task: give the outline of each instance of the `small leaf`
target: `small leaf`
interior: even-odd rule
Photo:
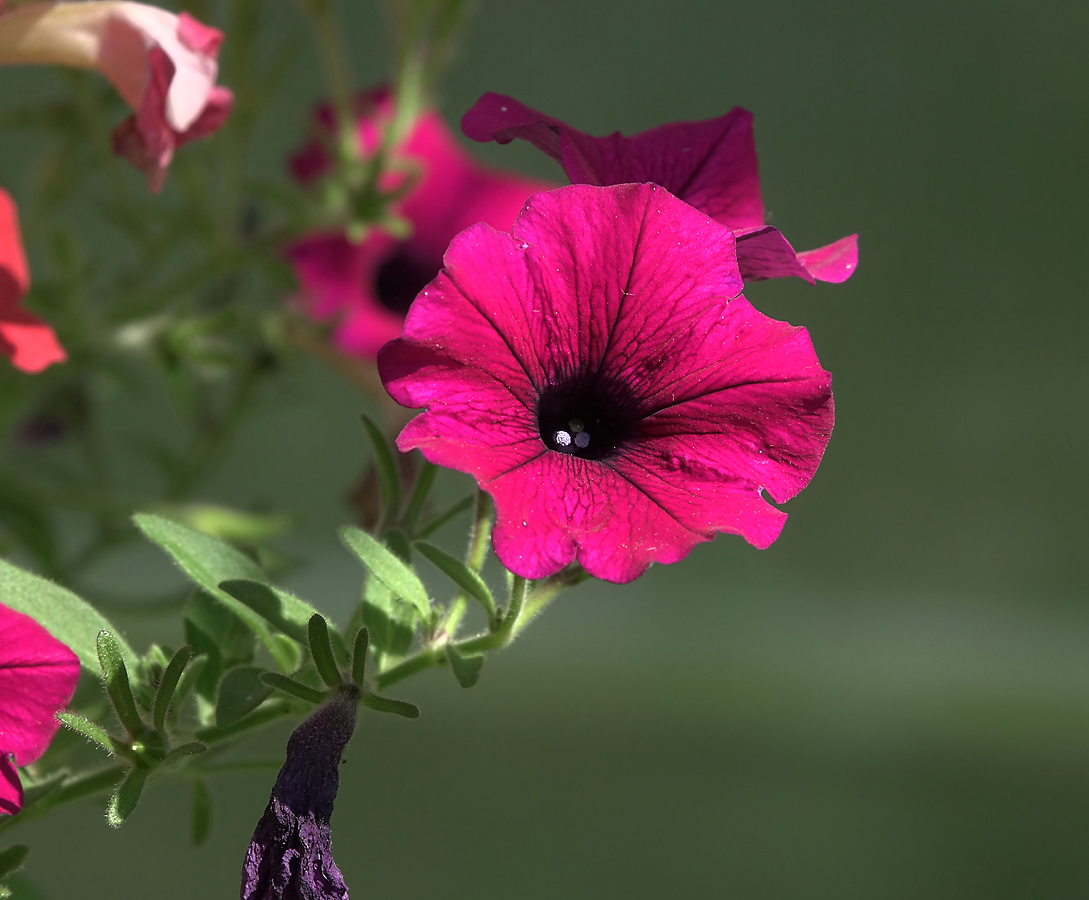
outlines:
[[[322,703],[326,698],[325,693],[309,687],[299,682],[278,673],[264,672],[259,677],[262,682],[273,688],[313,703]]]
[[[411,645],[417,624],[417,618],[413,608],[408,604],[395,598],[392,592],[373,575],[368,575],[364,589],[364,595],[360,607],[362,623],[369,631],[371,641],[377,653],[381,654],[380,664],[384,664],[386,660],[403,657]]]
[[[111,632],[127,666],[138,672],[139,658],[117,633],[115,628],[91,606],[75,594],[48,580],[21,569],[0,559],[0,602],[34,619],[77,655],[83,668],[96,674],[100,671],[97,647],[97,636],[104,628]]]
[[[29,847],[25,845],[15,845],[6,848],[0,851],[0,878],[4,878],[19,869],[25,862],[29,854]]]
[[[232,724],[259,706],[272,692],[272,687],[261,681],[260,676],[264,671],[258,667],[244,666],[229,670],[220,682],[215,712],[216,726],[222,727]]]
[[[314,664],[323,681],[330,687],[336,687],[342,684],[343,680],[335,661],[329,639],[329,631],[325,618],[319,614],[315,614],[309,621],[309,646]]]
[[[417,718],[420,710],[413,704],[406,702],[378,696],[364,691],[360,697],[360,702],[369,708],[378,711],[392,713],[407,718]]]
[[[355,684],[360,686],[364,683],[366,661],[369,643],[369,633],[366,627],[359,629],[355,638],[352,656],[352,679]]]
[[[198,591],[186,602],[184,620],[186,641],[193,647],[195,652],[205,658],[206,662],[196,682],[199,694],[206,699],[213,699],[219,681],[224,671],[236,665],[250,663],[254,658],[256,639],[252,631],[228,608],[203,591]]]
[[[117,642],[109,631],[103,629],[98,636],[98,655],[103,679],[105,683],[108,695],[122,725],[130,734],[135,735],[144,731],[146,727],[137,709],[130,685],[125,662]]]
[[[224,591],[268,621],[285,634],[304,645],[309,642],[308,624],[312,616],[319,613],[314,607],[292,594],[264,581],[258,582],[247,580],[228,580],[218,586]],[[335,652],[339,649],[339,655],[346,658],[346,649],[339,634],[334,629],[330,635]]]
[[[263,619],[218,586],[221,582],[238,579],[260,582],[267,581],[264,572],[248,557],[224,542],[166,518],[149,514],[137,514],[132,519],[146,537],[166,551],[186,574],[203,589],[217,598],[251,629],[282,667],[286,668],[288,664]]]
[[[106,816],[109,825],[116,828],[121,826],[134,810],[139,801],[149,773],[149,769],[138,767],[132,767],[109,800]]]
[[[179,680],[185,668],[193,657],[193,649],[186,644],[176,652],[164,671],[156,693],[153,708],[153,727],[160,732],[164,731],[166,717],[172,701]]]
[[[463,655],[456,650],[454,646],[447,644],[445,649],[448,661],[454,674],[460,685],[464,688],[469,688],[475,685],[479,679],[484,661],[484,655]]]
[[[420,539],[428,537],[462,513],[472,508],[476,502],[475,497],[467,497],[452,506],[422,526],[416,536]]]
[[[70,729],[80,734],[109,752],[109,753],[131,758],[131,752],[129,747],[111,736],[102,726],[79,714],[67,711],[63,711],[56,714],[57,720]]]
[[[439,548],[423,541],[417,541],[415,545],[417,550],[427,559],[470,595],[480,601],[488,615],[490,621],[495,621],[495,604],[493,596],[487,585],[479,575],[463,563]]]
[[[374,450],[376,471],[378,475],[381,504],[382,521],[391,522],[396,518],[400,507],[400,478],[395,458],[380,428],[367,415],[362,415],[361,420]]]
[[[199,848],[206,842],[210,832],[211,822],[211,799],[205,783],[199,779],[193,781],[190,837],[193,845]]]
[[[340,530],[341,539],[366,567],[396,595],[411,603],[425,626],[430,623],[431,609],[427,592],[417,575],[391,551],[365,532],[353,526],[346,526]]]

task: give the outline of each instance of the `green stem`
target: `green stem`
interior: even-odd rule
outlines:
[[[303,0],[303,5],[310,13],[314,26],[320,58],[330,96],[337,118],[337,155],[342,162],[354,162],[360,155],[357,139],[353,103],[352,78],[341,38],[341,31],[331,0]]]
[[[377,688],[383,689],[417,673],[438,665],[445,663],[445,655],[442,648],[426,647],[385,672],[379,674],[375,680]]]

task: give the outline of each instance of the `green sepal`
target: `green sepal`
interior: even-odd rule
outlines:
[[[200,847],[207,841],[211,828],[211,798],[206,786],[202,780],[194,779],[191,800],[190,840],[194,847]]]
[[[0,879],[4,878],[19,869],[25,862],[29,855],[29,846],[18,844],[0,850]]]
[[[481,576],[459,560],[439,548],[424,541],[417,541],[415,547],[425,558],[438,568],[468,594],[480,602],[488,615],[489,623],[495,624],[496,612],[493,595]]]
[[[193,657],[193,648],[185,644],[176,652],[163,672],[155,697],[153,708],[153,727],[160,732],[164,731],[167,714],[169,710],[179,681],[186,667]]]
[[[162,761],[162,767],[172,767],[191,757],[200,755],[206,752],[208,748],[203,742],[198,741],[194,741],[180,745],[169,752]]]
[[[315,613],[309,620],[308,627],[309,647],[314,664],[323,681],[330,687],[338,687],[344,682],[335,660],[330,642],[329,629],[325,618],[320,614]]]
[[[121,826],[134,810],[138,803],[151,770],[141,767],[133,767],[127,773],[110,798],[106,812],[106,817],[109,825],[116,828]]]
[[[83,668],[97,674],[100,670],[97,647],[97,636],[103,630],[111,631],[126,664],[135,672],[139,671],[139,658],[123,639],[119,637],[111,624],[83,599],[53,582],[23,570],[0,559],[0,596],[4,605],[31,617],[76,654]]]
[[[322,703],[327,698],[325,693],[314,689],[279,673],[263,672],[259,677],[263,683],[275,689],[312,703]]]
[[[261,680],[260,676],[265,670],[252,666],[243,666],[229,670],[220,682],[215,710],[215,719],[217,727],[223,727],[234,723],[259,706],[272,692],[273,688]]]
[[[407,718],[417,718],[419,714],[419,708],[408,702],[383,697],[363,691],[360,696],[360,702],[365,706],[373,710],[391,713]]]
[[[357,686],[362,686],[364,682],[366,661],[369,644],[369,633],[366,627],[358,629],[354,643],[352,657],[352,680]]]
[[[101,725],[86,718],[80,714],[68,711],[56,712],[56,718],[65,726],[103,748],[112,755],[117,755],[131,760],[133,756],[131,747],[109,734]]]
[[[137,709],[130,685],[126,666],[118,643],[109,631],[102,629],[97,638],[98,654],[102,676],[106,686],[107,693],[122,725],[132,736],[144,731],[146,727]]]
[[[451,643],[445,646],[446,655],[456,679],[463,688],[469,688],[475,685],[479,679],[484,661],[483,654],[471,655],[462,655]]]
[[[263,619],[232,596],[219,588],[220,582],[241,579],[263,583],[266,579],[265,574],[255,562],[223,541],[160,516],[143,513],[133,516],[134,522],[147,538],[164,550],[194,582],[221,602],[246,624],[266,647],[281,668],[286,669],[290,663],[283,655]]]
[[[238,579],[221,582],[220,588],[273,625],[285,634],[305,646],[309,641],[308,624],[312,616],[319,613],[313,606],[286,591],[262,581]],[[346,659],[346,649],[339,634],[334,630],[330,636],[334,650]],[[292,666],[285,671],[294,671]]]
[[[431,623],[431,607],[426,589],[418,577],[398,556],[367,533],[354,526],[345,526],[340,531],[340,537],[345,544],[370,571],[397,596],[412,604],[425,627]]]
[[[395,520],[400,507],[400,478],[395,458],[380,428],[367,415],[361,415],[361,420],[374,451],[374,460],[378,478],[381,507],[381,522],[391,522]]]

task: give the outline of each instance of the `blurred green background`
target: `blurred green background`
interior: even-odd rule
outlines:
[[[419,702],[424,714],[414,723],[366,713],[348,750],[333,827],[337,859],[356,898],[543,898],[956,898],[1056,900],[1089,896],[1089,560],[1085,547],[1089,298],[1086,264],[1089,113],[1086,4],[922,0],[911,4],[618,0],[484,1],[442,90],[442,108],[453,123],[484,90],[502,91],[591,133],[639,131],[668,121],[718,116],[737,104],[754,111],[766,206],[789,239],[804,250],[859,231],[861,266],[844,286],[761,282],[745,293],[763,312],[809,327],[823,364],[834,373],[838,424],[814,484],[785,508],[792,514],[780,541],[763,553],[725,536],[625,587],[592,583],[568,594],[463,692],[446,671],[429,673],[394,693]],[[204,849],[188,847],[187,785],[161,782],[120,832],[106,827],[100,800],[63,810],[14,834],[34,847],[26,874],[46,898],[235,897],[243,852],[274,778],[274,769],[215,781],[215,833]],[[314,363],[288,383],[249,430],[206,498],[244,504],[272,498],[304,514],[305,528],[291,546],[313,560],[290,583],[343,622],[359,587],[357,565],[336,543],[332,529],[350,517],[342,498],[366,454],[355,417],[366,402]],[[253,170],[275,172],[321,90],[314,58],[302,54],[278,108],[262,121]],[[381,21],[366,2],[351,0],[345,33],[360,85],[382,78],[385,64]],[[174,575],[153,550],[99,572],[102,585],[158,584]],[[558,168],[527,146],[473,146],[489,162],[559,179]],[[290,3],[268,0],[264,12],[283,34],[302,25]],[[123,619],[137,645],[161,625],[136,612]],[[260,758],[282,757],[284,730],[252,745]],[[19,170],[22,144],[7,149],[2,179]]]

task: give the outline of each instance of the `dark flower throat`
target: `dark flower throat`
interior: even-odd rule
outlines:
[[[600,461],[615,455],[625,442],[632,438],[640,418],[633,397],[626,387],[597,374],[587,376],[573,376],[541,389],[537,407],[539,433],[547,448],[584,459]]]
[[[438,273],[441,261],[426,258],[421,254],[411,249],[409,243],[403,243],[379,266],[375,279],[375,293],[381,306],[397,314],[405,315],[416,296]]]

